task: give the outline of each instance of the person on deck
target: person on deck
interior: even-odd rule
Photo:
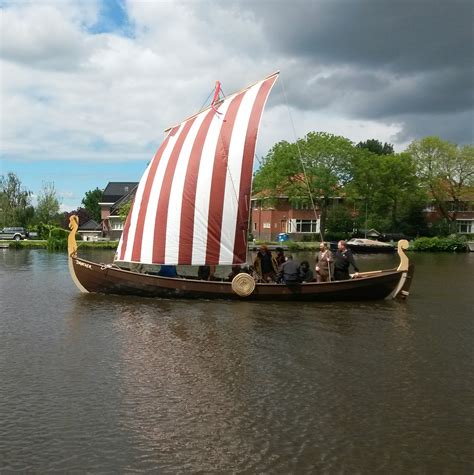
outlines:
[[[286,261],[285,256],[283,248],[279,247],[277,247],[276,250],[276,257],[275,257],[277,264],[278,268]]]
[[[206,280],[206,281],[210,280],[214,280],[215,266],[211,266],[203,265],[204,266],[200,266],[199,265],[197,278],[200,280]]]
[[[280,266],[280,272],[282,279],[283,283],[288,285],[297,284],[300,279],[299,270],[299,266],[298,262],[294,261],[292,256],[290,253],[286,258],[286,262]]]
[[[175,265],[161,265],[159,272],[156,275],[163,277],[170,277],[175,278],[179,277],[177,270]]]
[[[319,248],[320,249],[316,257],[316,264],[315,268],[316,274],[316,278],[317,282],[327,282],[331,280],[331,264],[333,261],[333,255],[324,242],[321,242]]]
[[[313,272],[310,268],[309,263],[308,261],[302,261],[299,268],[299,272],[300,282],[311,282],[314,280],[314,276]]]
[[[244,271],[241,267],[240,265],[233,265],[231,271],[228,276],[228,280],[231,281],[235,278],[234,277],[241,273],[245,272]]]
[[[271,282],[275,281],[276,275],[278,271],[278,265],[275,258],[265,245],[262,245],[254,261],[254,266],[255,270],[259,276],[261,281],[266,282]]]
[[[342,240],[338,242],[338,249],[335,255],[334,274],[335,280],[346,280],[350,279],[349,271],[349,267],[352,265],[356,273],[360,271],[359,270],[355,262],[351,251],[347,249],[345,241]]]

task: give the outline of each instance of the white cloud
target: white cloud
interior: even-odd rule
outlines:
[[[271,45],[260,20],[243,3],[191,2],[148,2],[129,0],[126,5],[134,37],[91,33],[89,29],[100,21],[100,0],[81,2],[58,0],[35,3],[6,3],[1,11],[1,146],[3,155],[19,159],[50,159],[115,161],[126,160],[149,160],[163,137],[163,130],[195,112],[202,106],[216,79],[221,80],[224,91],[228,94],[280,68],[292,103],[292,114],[298,138],[311,130],[321,130],[343,135],[355,141],[373,138],[394,143],[401,136],[402,122],[364,120],[348,113],[348,109],[357,109],[357,104],[370,103],[374,87],[382,98],[382,85],[388,83],[392,90],[406,83],[402,82],[389,83],[391,78],[363,73],[354,73],[342,66],[307,63],[305,58],[290,57],[278,53]],[[273,143],[281,139],[294,140],[291,121],[284,103],[281,87],[277,84],[264,115],[257,153],[264,154]],[[358,90],[351,89],[356,82],[361,85]]]

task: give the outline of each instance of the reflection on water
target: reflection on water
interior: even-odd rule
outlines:
[[[266,303],[166,300],[79,294],[68,277],[66,256],[38,251],[9,251],[0,254],[0,375],[0,471],[68,471],[253,472],[472,473],[471,437],[472,433],[472,276],[474,255],[414,256],[417,266],[412,294],[407,302],[341,303]],[[358,263],[364,268],[393,267],[392,256],[362,257]],[[108,253],[93,255],[94,260],[107,262]]]

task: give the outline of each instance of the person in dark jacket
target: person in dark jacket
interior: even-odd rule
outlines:
[[[254,261],[254,266],[255,270],[259,277],[262,282],[271,282],[275,281],[277,270],[278,272],[278,266],[275,258],[265,245],[262,245]]]
[[[312,282],[314,279],[314,275],[311,269],[310,270],[309,262],[307,261],[302,261],[299,268],[299,272],[300,282]]]
[[[349,270],[350,265],[354,268],[355,272],[360,272],[356,264],[353,256],[351,251],[347,249],[345,241],[342,240],[338,242],[338,249],[335,254],[334,269],[334,277],[337,281],[350,279]]]
[[[295,260],[294,262],[291,254],[286,256],[286,262],[280,266],[280,272],[282,279],[283,283],[288,284],[297,284],[299,281],[299,265]]]

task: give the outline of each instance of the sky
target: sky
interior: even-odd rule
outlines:
[[[257,158],[265,155],[273,144],[281,140],[293,141],[312,131],[323,131],[346,137],[355,143],[372,138],[391,143],[399,153],[412,141],[432,134],[459,144],[473,143],[474,29],[474,2],[467,0],[306,0],[216,1],[58,0],[0,1],[0,176],[13,171],[36,196],[44,183],[54,183],[64,211],[77,208],[88,189],[104,188],[109,181],[138,181],[164,137],[163,131],[201,109],[218,79],[228,95],[278,70],[281,76],[270,96],[263,116],[256,152]]]

